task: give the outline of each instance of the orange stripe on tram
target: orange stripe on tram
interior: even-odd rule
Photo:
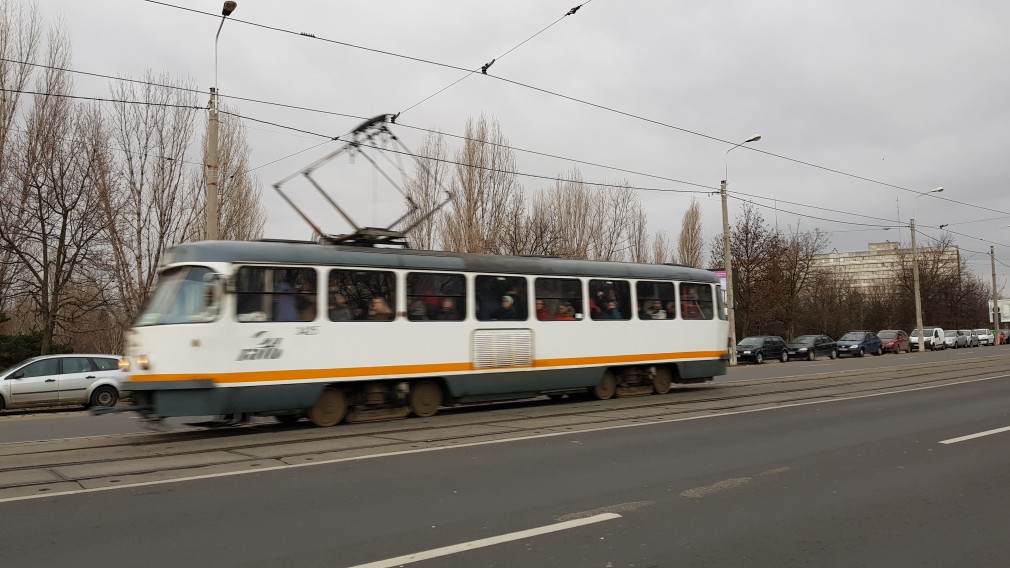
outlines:
[[[405,376],[464,372],[478,370],[470,362],[454,363],[315,369],[256,371],[210,374],[164,374],[134,375],[130,377],[129,382],[160,382],[210,379],[216,383],[243,383],[289,381],[398,375]],[[598,366],[602,365],[625,363],[659,362],[673,360],[719,358],[727,353],[724,351],[700,351],[696,352],[663,353],[544,359],[535,360],[532,367],[515,367],[479,369],[488,372],[513,370],[528,368]]]

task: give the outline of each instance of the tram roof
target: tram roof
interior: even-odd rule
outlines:
[[[346,266],[401,269],[420,269],[444,271],[617,278],[653,278],[718,283],[719,279],[714,272],[676,265],[639,264],[635,263],[563,259],[552,257],[530,256],[506,256],[388,248],[371,248],[292,241],[202,241],[176,245],[167,251],[165,264],[216,262]]]

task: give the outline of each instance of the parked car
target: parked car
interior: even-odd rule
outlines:
[[[884,351],[894,353],[911,352],[911,345],[909,335],[902,330],[882,330],[877,333],[882,342]]]
[[[945,331],[941,328],[932,326],[922,328],[925,349],[931,350],[942,349],[946,349],[945,340]],[[910,339],[910,344],[913,350],[918,350],[918,331],[914,329],[909,333]]]
[[[979,340],[979,344],[982,345],[991,346],[995,345],[995,339],[994,330],[980,328],[974,330]]]
[[[946,330],[944,337],[944,344],[945,348],[952,348],[954,349],[966,347],[968,346],[968,337],[964,334],[962,330]]]
[[[789,356],[785,341],[781,337],[775,336],[748,336],[737,343],[737,360],[751,360],[760,365],[765,359],[778,359],[783,362],[788,361]]]
[[[974,330],[968,329],[959,330],[967,339],[967,347],[978,347],[980,344],[979,338]]]
[[[879,355],[883,355],[883,346],[881,341],[875,332],[860,330],[847,332],[837,340],[837,350],[839,355],[848,354],[861,357],[868,353]]]
[[[125,376],[118,366],[119,355],[62,354],[36,357],[21,362],[0,372],[0,409],[76,404],[88,406],[114,406],[123,394],[119,380]]]
[[[803,335],[795,338],[787,344],[787,348],[788,356],[793,359],[805,359],[812,362],[816,357],[825,355],[832,359],[837,357],[837,350],[835,341],[828,336],[820,335]]]

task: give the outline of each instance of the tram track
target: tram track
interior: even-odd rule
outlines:
[[[555,433],[576,432],[610,426],[643,424],[702,417],[730,411],[743,411],[848,398],[990,378],[1010,373],[1010,360],[994,356],[970,360],[944,361],[893,367],[828,372],[700,386],[678,387],[665,396],[643,396],[604,401],[551,402],[543,399],[448,409],[432,418],[354,424],[325,429],[264,423],[219,429],[0,444],[0,498],[131,484],[218,472],[239,471],[336,459]]]

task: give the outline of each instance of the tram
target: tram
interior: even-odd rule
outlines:
[[[182,416],[273,416],[285,423],[307,418],[317,426],[332,426],[341,422],[435,414],[442,406],[587,392],[600,400],[626,394],[667,394],[672,384],[701,383],[725,373],[728,361],[727,326],[718,279],[713,272],[679,266],[468,254],[292,241],[206,241],[178,245],[168,250],[155,290],[126,336],[124,367],[134,409],[150,420]]]

